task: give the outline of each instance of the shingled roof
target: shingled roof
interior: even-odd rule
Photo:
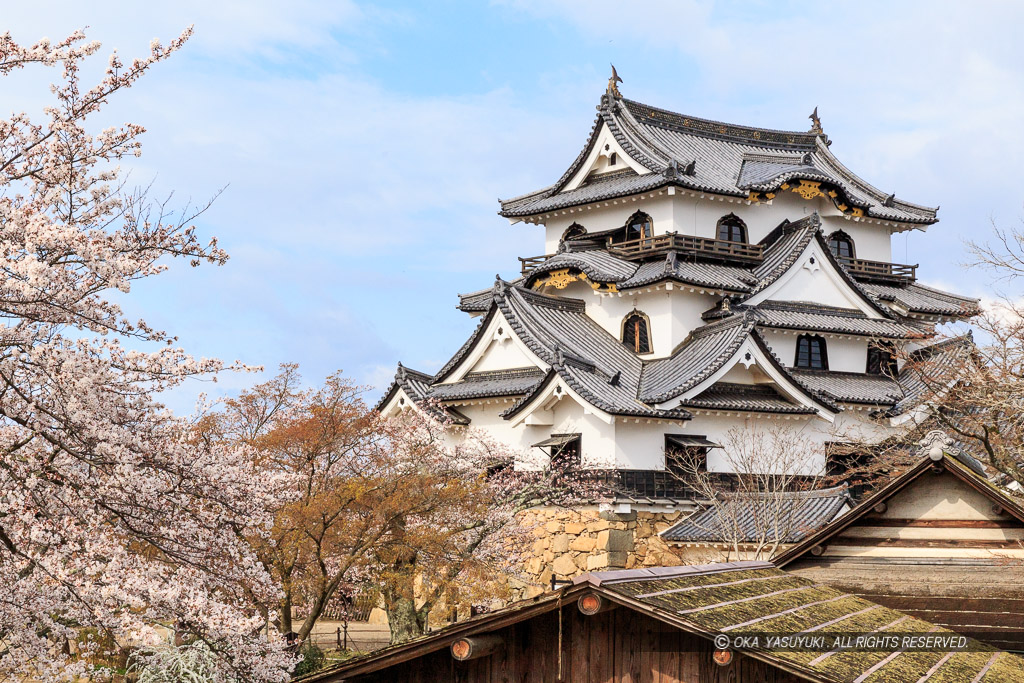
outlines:
[[[718,503],[707,507],[678,522],[660,534],[665,540],[688,543],[755,543],[776,539],[783,544],[795,543],[834,519],[851,503],[845,485],[832,488],[784,493],[722,493]]]
[[[713,641],[716,635],[775,634],[825,636],[847,634],[925,634],[959,636],[953,632],[870,601],[784,572],[768,562],[733,562],[727,563],[595,572],[576,577],[569,587],[443,628],[428,635],[366,655],[298,679],[306,683],[339,683],[369,674],[379,674],[374,680],[388,680],[389,667],[445,650],[461,638],[485,635],[571,605],[591,592],[624,609],[631,609],[674,629]],[[1020,680],[1024,667],[1024,659],[970,639],[965,651],[855,650],[841,646],[825,649],[798,649],[764,639],[754,648],[735,638],[730,648],[782,670],[817,683],[920,683],[924,681],[970,681],[977,683]],[[541,659],[555,644],[549,640],[531,646]],[[722,669],[723,675],[738,675],[738,670]],[[495,671],[502,671],[500,660],[495,660]]]
[[[735,197],[748,197],[751,192],[778,192],[785,184],[800,180],[825,183],[835,191],[845,206],[858,207],[869,217],[911,224],[934,224],[937,210],[908,202],[875,188],[848,170],[830,151],[828,138],[819,132],[783,131],[735,125],[675,113],[606,93],[601,100],[590,137],[576,160],[556,183],[544,189],[501,202],[500,214],[510,218],[537,215],[560,209],[671,186]],[[563,189],[581,169],[605,125],[623,150],[647,172],[640,173],[630,170],[593,177],[574,189]]]

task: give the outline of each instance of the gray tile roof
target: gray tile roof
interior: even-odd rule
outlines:
[[[893,406],[903,398],[904,393],[897,381],[887,376],[858,373],[791,369],[792,373],[802,384],[839,402],[886,406]]]
[[[631,277],[618,283],[618,289],[623,290],[649,285],[659,282],[671,280],[676,282],[738,293],[750,292],[756,280],[750,270],[741,267],[714,263],[700,262],[669,252],[665,259],[642,263]]]
[[[374,409],[379,411],[391,401],[399,390],[404,390],[411,400],[433,417],[444,422],[450,421],[455,424],[466,425],[470,423],[469,418],[453,408],[446,408],[435,402],[430,395],[433,376],[407,368],[399,363],[395,378],[376,405]]]
[[[682,401],[680,405],[688,409],[723,410],[791,414],[814,414],[815,410],[794,403],[782,396],[772,385],[753,385],[717,382],[696,397]]]
[[[522,369],[469,373],[461,380],[454,383],[433,385],[428,392],[429,397],[442,401],[503,396],[514,396],[526,394],[536,387],[544,379],[544,373],[535,367]]]
[[[612,414],[688,419],[690,414],[681,410],[662,410],[648,406],[637,399],[637,389],[643,364],[635,354],[586,315],[584,303],[563,298],[541,295],[523,288],[502,286],[499,282],[495,289],[495,302],[521,340],[540,358],[552,366],[553,373],[534,389],[535,393],[543,390],[556,375],[595,407]],[[504,414],[509,418],[529,403],[533,396],[529,394]]]
[[[695,513],[660,534],[666,540],[681,542],[716,543],[737,541],[747,543],[778,538],[784,543],[795,543],[834,519],[850,502],[844,486],[826,489],[778,494],[739,493],[722,495],[718,506],[712,505]],[[778,524],[768,524],[767,519],[778,519]]]
[[[932,335],[931,327],[914,322],[872,318],[861,312],[848,309],[840,309],[798,302],[780,302],[768,301],[749,309],[761,327],[769,328],[829,332],[839,334],[861,335],[876,338],[899,339],[921,338]]]
[[[968,361],[971,354],[976,352],[972,334],[967,334],[945,340],[915,351],[906,362],[899,378],[901,398],[887,413],[894,416],[907,412],[929,398],[930,386],[922,374],[942,374]]]
[[[914,282],[902,286],[889,284],[865,283],[862,286],[879,300],[886,304],[893,302],[913,313],[930,315],[963,317],[976,315],[979,311],[979,299],[957,295],[946,292]]]
[[[646,364],[640,384],[640,398],[645,402],[655,404],[670,400],[695,387],[719,370],[737,351],[753,330],[754,322],[750,316],[738,315],[731,318],[704,326],[695,330],[673,355],[663,359],[653,360]]]
[[[782,184],[797,179],[822,181],[838,189],[842,203],[862,208],[868,216],[910,223],[931,223],[936,221],[936,210],[902,201],[870,185],[845,168],[830,151],[827,137],[815,133],[780,131],[721,123],[678,114],[629,100],[606,96],[602,97],[598,116],[584,149],[558,182],[548,188],[501,202],[501,214],[508,217],[535,215],[570,206],[648,191],[668,185],[725,195],[747,197],[750,191],[779,191]],[[631,171],[596,177],[575,190],[559,192],[580,169],[595,142],[601,124],[606,124],[624,150],[648,170],[647,174],[636,174]],[[694,162],[693,173],[679,171],[679,166]]]
[[[458,295],[460,301],[456,308],[463,311],[472,313],[479,312],[486,312],[490,309],[493,298],[493,286],[473,292]],[[522,284],[524,280],[523,276],[508,282],[513,286]]]
[[[539,276],[559,269],[572,268],[585,273],[587,277],[595,281],[609,283],[618,283],[628,279],[637,271],[637,264],[614,256],[604,249],[589,249],[582,251],[566,251],[555,254],[529,272],[526,283],[531,283]]]

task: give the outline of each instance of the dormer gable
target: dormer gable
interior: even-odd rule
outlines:
[[[606,123],[602,122],[595,133],[592,144],[588,145],[589,151],[579,168],[569,179],[559,192],[565,192],[577,189],[589,178],[615,172],[630,170],[640,175],[652,172],[630,156],[617,141]]]

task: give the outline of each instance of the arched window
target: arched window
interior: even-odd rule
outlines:
[[[874,375],[882,375],[894,378],[898,377],[898,363],[892,345],[884,342],[875,342],[868,345],[866,373]]]
[[[825,339],[821,336],[804,334],[798,337],[795,363],[795,367],[803,369],[828,370],[827,348]]]
[[[623,322],[623,330],[622,337],[623,343],[633,350],[635,353],[642,354],[651,353],[650,325],[648,317],[644,314],[638,311],[633,311],[630,315],[625,318]]]
[[[622,230],[617,232],[612,241],[619,242],[642,239],[653,236],[653,222],[649,215],[641,211],[636,211],[627,221]]]
[[[561,239],[562,242],[569,240],[577,239],[585,235],[587,231],[583,226],[578,223],[574,222],[563,232]]]
[[[731,213],[719,220],[717,224],[717,239],[734,242],[747,242],[747,233],[745,224],[739,217]]]
[[[829,246],[834,255],[841,260],[851,260],[855,258],[855,253],[853,240],[848,234],[841,230],[831,233],[828,239]]]

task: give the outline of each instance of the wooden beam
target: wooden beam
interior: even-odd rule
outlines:
[[[490,634],[486,635],[463,637],[453,642],[450,647],[451,654],[457,661],[465,661],[489,655],[504,648],[504,640],[500,635]]]

